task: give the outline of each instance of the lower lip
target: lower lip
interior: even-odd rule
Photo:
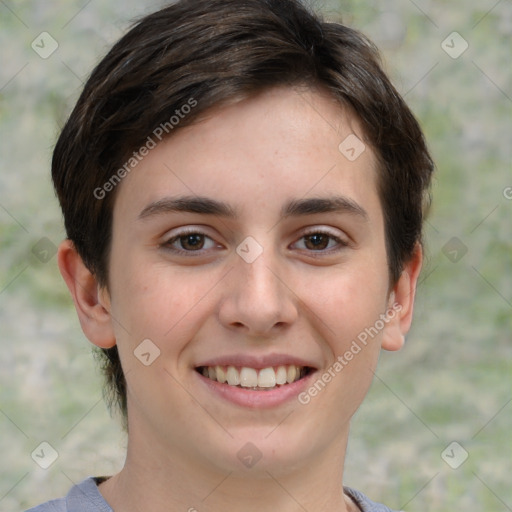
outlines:
[[[276,407],[284,403],[293,399],[298,400],[298,396],[303,390],[307,388],[309,382],[313,377],[316,372],[311,373],[301,379],[290,384],[283,385],[267,391],[258,391],[230,385],[207,378],[195,371],[200,380],[214,393],[218,395],[222,398],[240,406],[251,408],[269,408]]]

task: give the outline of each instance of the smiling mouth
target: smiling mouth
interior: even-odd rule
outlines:
[[[295,382],[309,375],[314,369],[310,367],[306,367],[293,365],[282,365],[275,367],[269,367],[261,369],[257,369],[248,367],[222,366],[201,366],[196,368],[196,371],[208,379],[231,386],[256,391],[266,391],[275,389]]]

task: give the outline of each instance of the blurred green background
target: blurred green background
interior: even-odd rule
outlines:
[[[420,120],[438,167],[433,189],[434,201],[426,230],[427,259],[419,288],[414,326],[401,353],[384,353],[371,392],[353,422],[344,482],[397,509],[444,512],[512,510],[510,479],[512,472],[512,344],[512,187],[512,4],[511,0],[477,2],[412,0],[366,1],[327,0],[314,3],[328,17],[341,20],[367,34],[381,49],[387,71]],[[91,346],[81,332],[67,289],[60,277],[53,252],[64,235],[60,212],[50,183],[49,168],[52,149],[58,133],[92,67],[135,18],[158,8],[164,2],[125,0],[53,0],[45,1],[0,1],[0,39],[2,52],[0,72],[0,317],[2,351],[0,361],[0,510],[20,510],[66,493],[71,484],[88,475],[109,475],[122,467],[125,441],[116,419],[111,419],[101,398],[101,381],[91,355]],[[30,454],[44,440],[57,449],[59,458],[46,471],[35,464]],[[30,45],[45,31],[59,44],[54,54],[42,59]],[[454,466],[463,449],[443,452],[455,440],[468,454],[467,460],[455,470],[442,459],[442,452]],[[45,39],[48,52],[52,40]]]

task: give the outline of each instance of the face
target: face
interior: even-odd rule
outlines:
[[[302,466],[343,452],[350,419],[367,392],[389,322],[382,320],[395,299],[389,284],[382,211],[377,192],[376,158],[368,145],[356,159],[363,137],[356,120],[322,92],[280,88],[217,110],[198,123],[181,130],[151,151],[121,183],[114,209],[107,304],[127,383],[130,443],[177,458],[181,456],[198,466],[226,471],[249,471],[247,455],[261,457],[252,472]]]

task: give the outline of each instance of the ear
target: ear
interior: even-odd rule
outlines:
[[[391,351],[399,350],[404,344],[405,336],[409,330],[412,322],[415,295],[418,278],[421,270],[423,258],[422,246],[418,243],[411,258],[406,264],[399,279],[391,291],[388,302],[387,318],[389,319],[383,332],[382,348]]]
[[[110,300],[107,289],[100,287],[95,277],[86,266],[70,240],[64,240],[59,246],[57,258],[60,271],[71,293],[82,329],[87,338],[95,345],[102,348],[111,348],[116,344],[110,312]]]

